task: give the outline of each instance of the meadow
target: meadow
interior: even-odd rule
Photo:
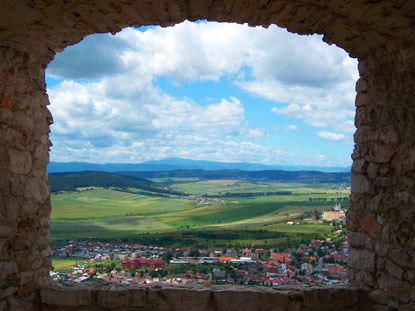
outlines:
[[[63,258],[54,258],[52,261],[52,266],[54,271],[67,270],[72,271],[75,264],[83,264],[88,262],[84,259]]]
[[[70,239],[136,239],[156,242],[162,240],[177,245],[188,244],[212,244],[212,240],[221,245],[232,243],[278,244],[287,242],[290,238],[298,238],[307,235],[325,235],[330,229],[328,225],[317,223],[311,224],[301,222],[302,218],[331,207],[339,200],[344,204],[348,204],[347,198],[350,192],[344,185],[328,184],[260,183],[236,180],[208,180],[182,179],[169,180],[168,187],[173,190],[198,196],[206,195],[219,196],[225,193],[235,193],[235,197],[227,197],[222,201],[202,197],[199,201],[183,196],[170,195],[166,197],[138,194],[115,188],[104,188],[82,189],[82,191],[62,192],[52,195],[51,234],[53,245],[58,245],[62,241]],[[276,233],[256,240],[255,235],[245,238],[240,235],[233,240],[225,237],[233,235],[225,233],[240,230],[256,232],[260,229]],[[212,231],[225,232],[224,238],[202,238],[196,233]],[[254,197],[238,197],[236,193],[249,193],[258,192]],[[263,195],[264,192],[284,192],[292,193],[288,195]],[[287,221],[301,221],[299,225],[287,226]]]

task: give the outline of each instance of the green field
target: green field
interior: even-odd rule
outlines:
[[[265,192],[290,191],[295,195],[308,195],[308,197],[316,197],[324,193],[326,198],[336,198],[343,195],[348,196],[350,192],[349,190],[338,190],[339,186],[335,184],[305,184],[283,183],[276,183],[250,182],[234,180],[220,180],[200,181],[186,182],[182,183],[178,178],[171,187],[172,189],[188,193],[199,194],[199,195],[204,194],[212,195],[229,192],[233,193],[248,192]]]
[[[57,258],[53,258],[52,262],[52,266],[54,271],[69,270],[70,270],[74,267],[76,263],[79,264],[81,264],[86,263],[85,259],[75,259],[71,258],[69,259]]]
[[[157,241],[157,235],[177,240],[189,238],[194,244],[201,239],[188,233],[206,230],[264,230],[285,233],[284,237],[278,236],[271,236],[259,241],[252,238],[246,239],[240,236],[236,240],[242,244],[249,241],[259,244],[285,242],[288,236],[306,234],[325,234],[330,230],[329,226],[317,223],[287,226],[285,222],[296,220],[315,212],[330,208],[338,200],[349,196],[349,190],[339,189],[338,185],[326,184],[255,183],[235,180],[223,181],[214,181],[181,180],[175,179],[170,189],[198,195],[206,194],[219,196],[227,192],[235,193],[235,197],[226,197],[224,202],[206,202],[202,204],[194,200],[176,196],[164,197],[131,193],[133,189],[128,189],[129,193],[112,189],[95,188],[83,191],[67,192],[52,195],[51,235],[54,245],[61,240],[76,238],[130,238],[134,236],[140,239],[146,235],[152,237]],[[245,197],[237,197],[237,193],[266,192],[278,192],[289,191],[292,195],[276,195]],[[185,237],[179,232],[188,232]],[[206,238],[202,243],[211,243]],[[224,243],[229,239],[218,239]]]
[[[89,190],[52,195],[52,208],[51,219],[83,219],[100,218],[108,216],[123,216],[127,214],[142,215],[154,215],[193,208],[195,204],[189,200],[163,198],[140,195],[106,189],[93,189]]]

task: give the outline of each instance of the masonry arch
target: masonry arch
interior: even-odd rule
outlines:
[[[88,34],[103,32],[116,32],[125,27],[153,24],[168,26],[187,20],[206,19],[210,21],[245,23],[264,26],[274,24],[299,34],[323,33],[325,42],[344,48],[351,56],[359,59],[360,78],[357,83],[355,148],[353,156],[351,208],[348,217],[350,251],[349,276],[354,285],[369,291],[370,299],[382,308],[411,309],[415,302],[415,243],[413,235],[415,212],[414,170],[415,166],[414,116],[415,70],[414,28],[415,3],[410,1],[377,1],[373,2],[301,0],[293,1],[268,0],[200,1],[173,0],[140,1],[122,0],[88,1],[55,1],[49,0],[15,1],[3,0],[0,15],[0,135],[0,207],[0,307],[6,310],[28,310],[34,308],[39,287],[47,285],[50,265],[48,241],[50,202],[47,184],[46,167],[48,160],[50,114],[47,109],[48,99],[45,92],[44,69],[56,52],[79,41]],[[78,294],[86,305],[92,305],[91,290]],[[43,308],[50,302],[59,303],[57,291],[49,301],[46,293],[42,296]]]

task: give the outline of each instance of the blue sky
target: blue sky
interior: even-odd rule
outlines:
[[[358,76],[357,61],[349,58],[346,52],[334,46],[329,46],[322,41],[321,36],[297,36],[275,26],[267,29],[234,24],[200,22],[196,23],[185,22],[170,28],[148,27],[139,29],[127,28],[115,35],[105,34],[93,35],[59,53],[48,67],[46,73],[47,89],[51,104],[50,109],[54,118],[51,134],[52,143],[51,161],[72,161],[136,163],[168,157],[178,157],[203,160],[291,165],[346,166],[351,164],[350,155],[353,148],[354,86]]]

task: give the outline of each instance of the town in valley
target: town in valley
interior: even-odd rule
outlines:
[[[322,211],[320,222],[332,227],[332,238],[318,239],[311,239],[308,244],[300,244],[296,247],[284,249],[274,248],[225,248],[197,249],[188,247],[172,248],[157,246],[149,246],[136,243],[113,243],[98,241],[83,241],[69,240],[64,247],[53,250],[52,255],[55,263],[69,263],[66,268],[54,269],[49,273],[55,282],[111,282],[128,285],[137,284],[201,284],[254,285],[275,287],[281,285],[309,285],[346,283],[346,270],[348,254],[348,244],[346,240],[344,223],[345,215],[341,208],[340,204],[336,204],[331,211]],[[316,222],[315,216],[301,221]],[[300,224],[289,221],[285,226],[294,226]]]

